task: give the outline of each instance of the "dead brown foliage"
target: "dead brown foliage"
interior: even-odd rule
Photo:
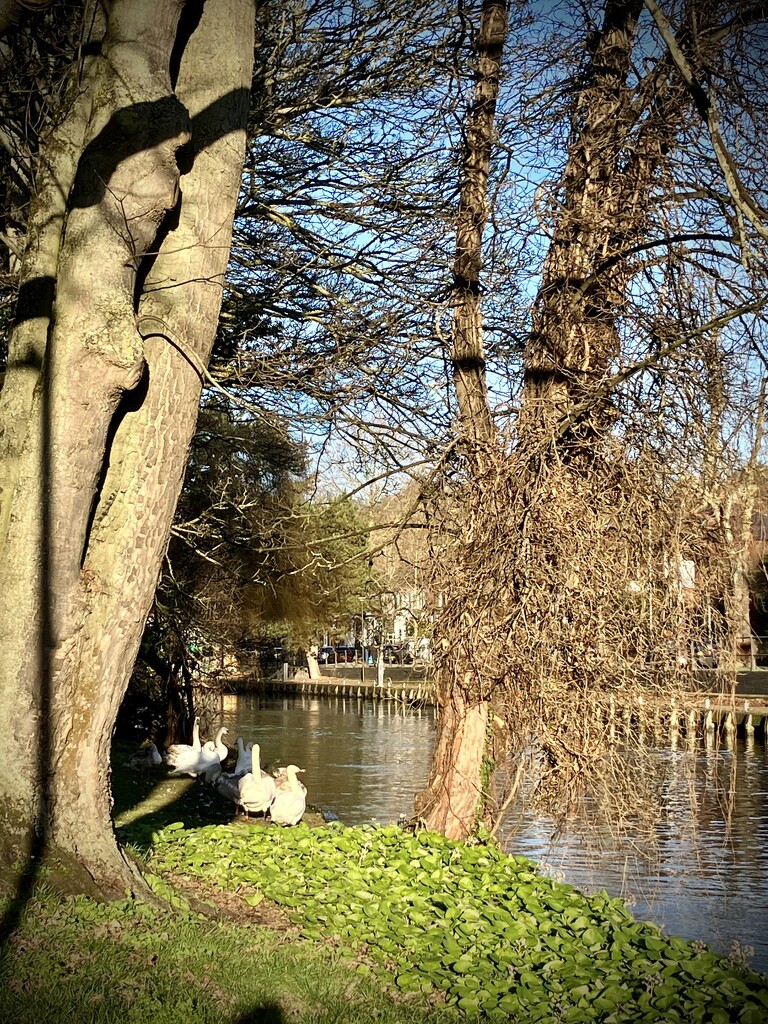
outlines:
[[[717,522],[695,481],[673,476],[654,457],[633,456],[616,448],[585,463],[538,452],[486,453],[469,482],[460,479],[432,505],[435,591],[444,596],[434,640],[436,678],[442,694],[461,687],[468,701],[490,701],[495,719],[494,762],[489,764],[484,821],[495,830],[513,802],[523,799],[559,826],[587,799],[614,828],[650,826],[660,813],[660,782],[650,741],[696,735],[690,711],[701,706],[701,683],[693,669],[701,646],[713,645],[724,658],[730,644],[723,608],[728,583]],[[720,674],[721,684],[731,686],[734,675]]]

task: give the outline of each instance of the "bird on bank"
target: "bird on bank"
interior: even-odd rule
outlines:
[[[223,776],[217,782],[218,790],[230,798],[247,818],[252,814],[266,814],[275,797],[276,789],[274,778],[260,768],[260,746],[254,743],[251,750],[252,760],[252,770],[240,776]]]
[[[174,774],[190,774],[194,776],[198,773],[193,769],[200,757],[202,745],[200,738],[199,718],[195,717],[193,724],[192,744],[177,743],[170,746],[165,751],[165,762],[171,766]]]
[[[238,751],[237,759],[233,774],[238,775],[244,774],[252,770],[252,753],[253,743],[250,742],[244,747],[244,742],[242,737],[238,737],[236,742]]]
[[[157,766],[162,763],[162,757],[157,747],[154,742],[150,742],[133,754],[127,763],[127,767],[135,770],[144,771]]]
[[[213,741],[216,753],[220,763],[223,763],[229,755],[229,750],[222,737],[229,731],[226,727],[221,727],[218,731],[215,740]]]
[[[209,781],[213,781],[211,777],[211,771],[215,776],[217,767],[220,773],[222,760],[228,755],[228,749],[222,738],[227,729],[223,726],[218,732],[215,740],[207,740],[199,749],[195,749],[194,742],[192,746],[182,745],[176,745],[176,750],[169,749],[166,753],[166,762],[172,766],[171,775],[185,774],[195,777],[202,775],[206,776]]]
[[[269,817],[275,823],[287,826],[296,825],[302,818],[306,809],[306,787],[297,779],[297,773],[304,770],[294,765],[289,765],[284,769],[285,773],[286,785],[278,789],[269,809]]]
[[[291,779],[288,773],[288,768],[295,768],[296,772],[304,772],[305,769],[298,768],[294,765],[286,767],[278,767],[274,769],[272,773],[275,780],[277,791],[288,790],[292,789]],[[296,779],[294,774],[294,781],[305,795],[307,793],[306,787],[300,780]]]

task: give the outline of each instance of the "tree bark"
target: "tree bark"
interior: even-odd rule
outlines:
[[[482,819],[486,790],[482,776],[487,743],[490,702],[486,700],[472,700],[460,686],[440,694],[435,753],[427,788],[416,795],[415,813],[428,827],[453,839],[465,840],[471,836]]]
[[[481,302],[482,238],[488,218],[488,187],[503,50],[507,29],[506,0],[483,0],[476,45],[477,69],[473,101],[468,113],[462,153],[462,169],[453,278],[453,310],[451,363],[459,413],[457,430],[459,445],[470,480],[479,482],[497,439],[488,399]],[[448,638],[447,653],[435,664],[435,684],[438,708],[436,748],[427,788],[416,796],[415,811],[425,824],[451,838],[466,839],[482,819],[487,787],[482,777],[489,739],[487,724],[491,715],[491,697],[478,682],[474,668],[456,665],[457,657]]]
[[[688,105],[682,88],[670,85],[670,68],[663,63],[648,80],[648,96],[637,101],[627,84],[642,0],[608,0],[602,28],[591,41],[591,55],[573,113],[573,136],[557,197],[557,217],[534,306],[532,330],[525,349],[523,409],[519,425],[520,443],[537,447],[559,437],[561,453],[569,447],[589,446],[613,424],[609,397],[600,390],[620,349],[616,323],[626,303],[632,245],[642,238],[647,223],[649,190],[664,155],[674,147],[676,127]]]
[[[202,377],[215,336],[242,164],[253,54],[254,0],[212,0],[194,19],[181,0],[114,0],[93,86],[92,114],[64,218],[64,238],[56,265],[56,309],[13,497],[5,554],[7,584],[0,602],[0,656],[2,660],[0,727],[13,746],[0,776],[5,831],[11,846],[24,847],[34,833],[83,864],[103,893],[122,892],[132,876],[116,845],[111,819],[109,752],[112,729],[131,672],[161,567],[199,405]]]
[[[462,149],[462,167],[452,290],[453,307],[451,363],[459,413],[459,438],[474,459],[478,457],[478,448],[491,442],[494,436],[494,427],[488,401],[481,304],[481,282],[483,235],[488,219],[488,181],[490,172],[496,107],[499,91],[502,55],[507,28],[506,0],[484,0],[476,45],[477,67],[474,97],[467,116]]]
[[[99,65],[98,57],[85,46],[82,61],[73,68],[69,90],[67,116],[54,125],[47,138],[38,163],[20,274],[19,297],[9,343],[9,354],[5,382],[0,395],[0,555],[3,551],[9,523],[13,495],[20,467],[20,457],[28,432],[33,398],[43,363],[52,316],[58,259],[61,247],[68,198],[73,185],[91,114],[93,80]],[[84,21],[88,31],[85,42],[98,45],[105,34],[106,26],[102,5],[96,0],[86,6]]]

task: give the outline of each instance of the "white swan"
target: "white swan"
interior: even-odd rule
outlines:
[[[194,777],[201,774],[205,775],[212,769],[218,768],[220,773],[221,758],[215,742],[211,740],[204,742],[200,751],[195,751],[191,749],[188,753],[184,752],[172,761],[166,757],[167,763],[173,764],[171,775],[187,774]]]
[[[254,743],[251,750],[252,760],[252,770],[239,778],[238,783],[239,806],[243,808],[244,813],[248,816],[252,813],[266,813],[275,799],[276,787],[274,778],[260,769],[260,746]]]
[[[244,746],[242,737],[238,737],[236,742],[238,750],[237,760],[233,774],[240,775],[252,770],[252,753],[253,743],[249,742],[247,746]]]
[[[200,738],[199,720],[196,716],[193,725],[193,731],[192,744],[173,744],[166,749],[165,760],[173,769],[173,774],[189,774],[194,777],[197,773],[194,767],[199,759],[202,751],[202,746]]]
[[[284,767],[278,767],[273,770],[272,774],[275,779],[277,791],[286,790],[292,790],[292,785],[291,780],[288,774],[288,768]],[[296,779],[294,774],[294,779],[301,792],[306,793],[306,786],[300,780]],[[303,772],[306,770],[292,766],[288,766],[295,768],[297,772]]]
[[[285,776],[287,780],[287,786],[278,790],[269,809],[269,815],[272,821],[278,824],[289,826],[296,825],[301,819],[306,809],[306,788],[297,778],[297,772],[304,770],[290,764],[285,770]]]
[[[143,770],[154,767],[162,763],[162,757],[155,743],[151,742],[148,745],[144,746],[133,755],[126,764],[129,768],[137,770]]]
[[[229,731],[226,727],[221,727],[218,731],[214,741],[208,741],[214,743],[215,749],[220,762],[225,761],[229,754],[229,750],[227,746],[223,741],[222,736]]]
[[[202,746],[200,738],[199,718],[195,717],[193,723],[192,745],[180,743],[169,746],[166,750],[166,755],[173,756],[178,753],[193,750],[200,751]]]

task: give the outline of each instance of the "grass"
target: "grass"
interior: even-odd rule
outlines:
[[[43,894],[29,906],[22,925],[8,945],[0,962],[0,1018],[7,1024],[91,1024],[176,1024],[184,1020],[205,1024],[246,1024],[250,1022],[333,1024],[342,1021],[377,1024],[411,1024],[455,1020],[455,1013],[391,1000],[372,980],[356,974],[333,949],[255,925],[206,920],[133,902],[101,904],[81,898],[63,901]]]

